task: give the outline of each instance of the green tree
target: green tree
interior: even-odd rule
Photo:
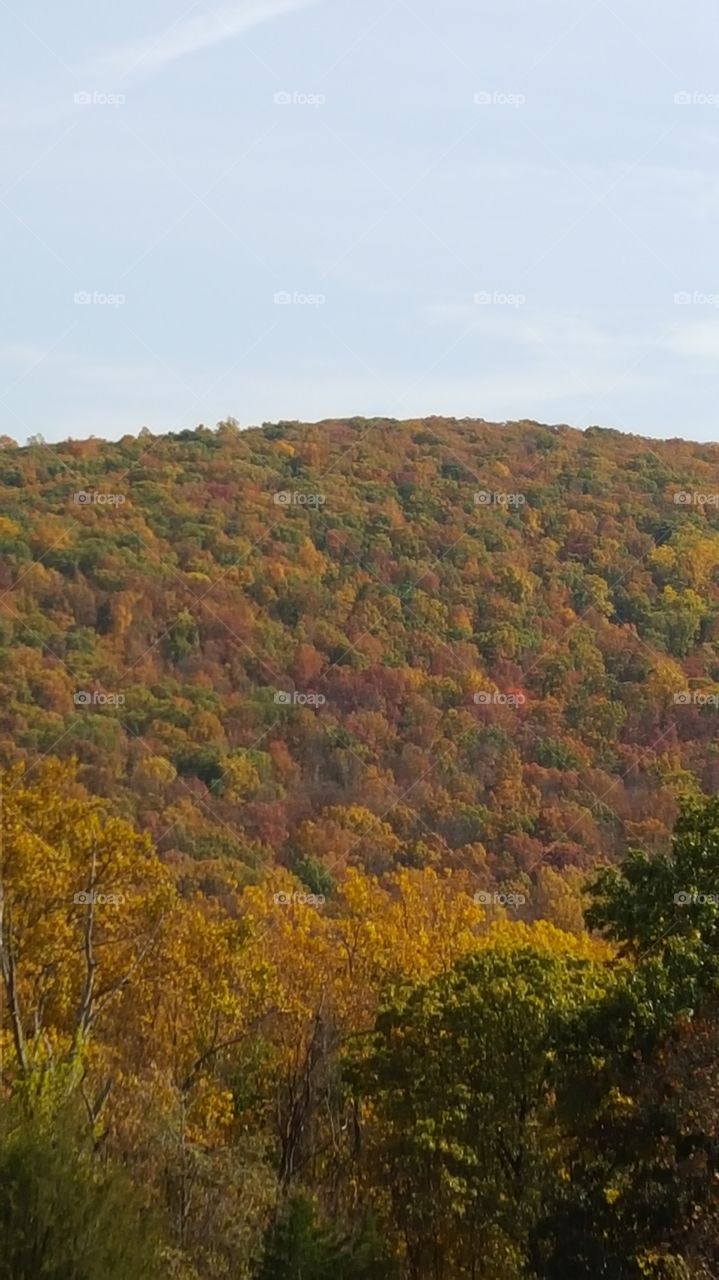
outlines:
[[[557,1178],[563,1144],[553,1102],[558,1066],[556,1053],[562,1023],[601,989],[602,973],[594,963],[529,948],[481,951],[428,983],[394,993],[379,1017],[371,1052],[360,1051],[349,1064],[350,1078],[368,1116],[370,1176],[387,1204],[397,1236],[404,1242],[409,1275],[415,1280],[515,1279],[526,1274],[528,1236],[541,1211],[547,1186]]]
[[[618,867],[601,869],[589,886],[590,904],[585,916],[589,925],[602,931],[607,937],[623,943],[627,953],[639,958],[651,953],[667,957],[693,954],[701,964],[705,981],[715,976],[719,959],[719,797],[693,798],[684,801],[676,824],[670,851],[651,858],[645,851],[632,850]]]
[[[89,1144],[77,1136],[78,1124],[69,1113],[55,1118],[51,1126],[44,1120],[17,1117],[14,1124],[6,1113],[0,1147],[0,1280],[137,1280],[160,1276],[157,1244],[133,1190],[122,1172],[97,1161]]]
[[[312,1205],[306,1198],[296,1197],[284,1205],[268,1233],[263,1261],[256,1280],[391,1280],[396,1274],[394,1263],[384,1255],[372,1221],[365,1223],[355,1239],[340,1239],[336,1232],[317,1223]]]
[[[588,921],[622,944],[626,959],[606,997],[585,1009],[568,1030],[562,1054],[568,1067],[557,1099],[567,1138],[566,1177],[532,1235],[532,1256],[536,1274],[546,1280],[572,1275],[577,1280],[711,1280],[719,1262],[719,1139],[716,1047],[719,1030],[716,990],[719,935],[716,894],[719,877],[719,803],[713,798],[687,801],[681,810],[670,852],[653,858],[635,850],[616,868],[603,870],[591,884]]]

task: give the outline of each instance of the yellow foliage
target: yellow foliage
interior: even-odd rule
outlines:
[[[566,932],[555,925],[543,920],[529,924],[512,921],[499,921],[493,924],[480,940],[480,946],[512,949],[531,947],[555,954],[567,955],[579,959],[601,962],[612,960],[616,955],[616,950],[610,943],[586,934],[578,935]]]

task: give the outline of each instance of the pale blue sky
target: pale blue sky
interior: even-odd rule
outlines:
[[[90,0],[0,0],[0,224],[4,301],[0,339],[0,431],[22,440],[36,431],[48,438],[176,430],[233,415],[244,425],[282,418],[448,415],[607,425],[651,435],[718,440],[719,276],[716,245],[719,208],[719,9],[707,0],[598,0],[433,0],[219,0],[214,5],[145,0],[106,6]]]

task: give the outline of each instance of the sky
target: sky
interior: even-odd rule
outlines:
[[[181,1],[0,0],[0,218],[2,289],[0,316],[0,432],[21,441],[38,432],[47,440],[173,431],[234,417],[244,426],[282,419],[448,416],[608,426],[654,437],[718,441],[719,283],[716,228],[719,215],[719,8],[708,0],[541,0],[216,0],[185,5]]]

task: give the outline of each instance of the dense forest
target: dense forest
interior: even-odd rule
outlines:
[[[719,446],[649,441],[608,430],[431,419],[272,424],[60,444],[0,442],[0,694],[0,1280],[714,1280],[719,1274],[719,651]]]
[[[81,781],[153,838],[163,859],[192,874],[211,875],[228,865],[255,884],[269,866],[323,867],[322,882],[354,865],[379,875],[403,867],[466,867],[486,883],[541,896],[538,872],[552,868],[566,879],[635,845],[652,852],[666,848],[681,794],[716,791],[719,772],[716,726],[719,721],[719,446],[643,440],[608,430],[433,420],[282,423],[241,432],[233,422],[172,436],[15,447],[7,439],[0,453],[0,749],[7,762],[50,754],[78,760]]]

